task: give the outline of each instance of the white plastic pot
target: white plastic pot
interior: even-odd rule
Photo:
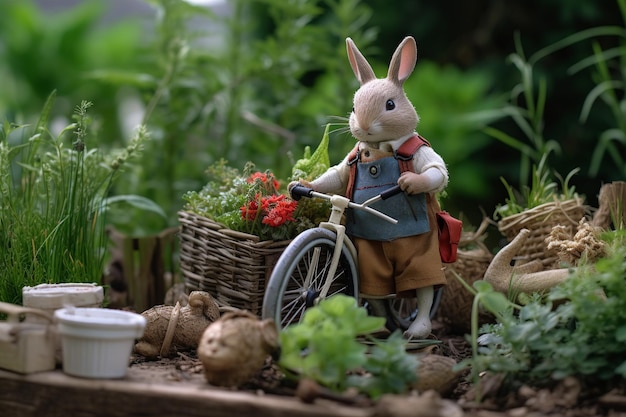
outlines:
[[[58,331],[61,337],[63,354],[63,371],[70,375],[89,378],[121,378],[125,376],[129,365],[129,360],[135,340],[142,336],[146,325],[146,319],[139,314],[125,311],[102,308],[65,308],[56,310],[54,315],[58,322]]]

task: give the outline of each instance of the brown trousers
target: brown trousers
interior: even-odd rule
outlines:
[[[410,297],[415,295],[415,290],[430,286],[438,287],[447,284],[439,252],[438,231],[435,212],[439,209],[435,196],[428,196],[428,213],[430,228],[429,232],[419,235],[400,238],[390,241],[377,241],[358,238],[353,239],[358,255],[359,283],[361,295],[382,296],[394,294],[399,297]]]

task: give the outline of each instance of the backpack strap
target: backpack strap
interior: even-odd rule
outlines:
[[[400,172],[410,171],[413,172],[413,163],[412,163],[414,155],[421,146],[431,146],[427,140],[421,136],[416,134],[407,139],[394,153],[394,157],[398,162],[400,168]],[[348,157],[348,164],[350,168],[350,173],[346,190],[346,197],[352,199],[353,192],[356,175],[357,163],[360,159],[359,142],[350,153]]]
[[[350,173],[346,190],[345,196],[350,199],[352,199],[353,192],[356,175],[357,163],[360,159],[359,143],[358,142],[350,153],[348,157],[348,164],[350,168]]]
[[[425,145],[431,147],[430,143],[424,138],[418,134],[412,136],[408,139],[396,150],[394,154],[394,158],[398,161],[401,173],[407,171],[414,171],[412,162],[414,155],[420,147]]]

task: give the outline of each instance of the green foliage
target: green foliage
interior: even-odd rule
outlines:
[[[350,375],[348,385],[356,387],[362,392],[373,398],[377,398],[384,394],[391,393],[405,393],[408,386],[417,380],[416,372],[418,361],[416,357],[406,352],[406,341],[398,330],[383,342],[379,341],[372,346],[368,353],[367,360],[363,365],[366,375]]]
[[[194,30],[190,19],[197,19],[203,27],[209,27],[217,18],[205,8],[179,0],[148,1],[158,10],[154,33],[142,54],[145,64],[138,69],[104,68],[89,74],[91,78],[101,83],[119,88],[130,88],[141,93],[142,123],[149,128],[154,139],[146,148],[146,156],[142,165],[133,167],[133,175],[128,181],[117,184],[115,190],[117,194],[137,193],[157,203],[168,215],[165,221],[159,216],[146,217],[141,211],[134,210],[116,211],[111,219],[121,231],[131,235],[155,234],[170,223],[174,223],[180,206],[172,202],[179,202],[184,191],[200,187],[199,179],[203,170],[211,161],[211,153],[220,154],[219,143],[223,132],[215,131],[206,132],[208,123],[215,122],[216,108],[221,100],[222,74],[214,54],[200,47],[200,39],[208,34],[206,30]]]
[[[559,351],[558,358],[563,360],[566,366],[554,364],[553,377],[558,378],[573,374],[588,375],[606,379],[616,376],[626,378],[626,363],[623,353],[626,348],[626,312],[623,308],[623,301],[626,297],[626,251],[625,247],[626,237],[623,230],[612,237],[609,254],[606,258],[600,260],[591,268],[578,270],[568,281],[551,292],[551,299],[555,300],[566,299],[570,300],[570,305],[562,307],[561,314],[575,321],[575,328],[566,336],[569,345],[575,348],[578,360],[566,362],[567,353],[563,350]]]
[[[319,221],[329,216],[329,206],[310,199],[304,199],[299,202],[293,200],[280,190],[280,184],[271,171],[267,170],[262,173],[254,169],[255,165],[249,162],[242,172],[227,165],[224,159],[208,168],[209,182],[199,191],[190,191],[183,196],[186,202],[185,209],[212,219],[233,230],[258,236],[260,240],[273,240],[278,241],[292,239],[299,233],[316,225]]]
[[[508,195],[506,205],[497,207],[496,216],[514,214],[542,203],[562,198],[554,181],[548,177],[554,166],[577,165],[561,183],[568,181],[574,173],[587,166],[589,176],[608,181],[621,179],[624,175],[626,136],[624,89],[624,76],[626,65],[626,31],[623,25],[626,20],[626,1],[616,0],[622,25],[585,25],[588,29],[560,34],[560,39],[526,57],[521,44],[521,33],[515,35],[515,52],[509,56],[521,79],[510,91],[510,105],[490,111],[474,113],[490,124],[483,131],[520,154],[519,186],[515,187],[501,177]],[[553,102],[548,106],[548,86],[560,86],[555,95],[565,96],[568,103]],[[572,77],[589,69],[592,86],[577,96],[578,90],[587,80]],[[576,113],[568,109],[573,105],[580,106],[579,126],[573,124],[570,116]],[[564,67],[568,71],[561,76],[557,62],[568,62]],[[563,188],[563,194],[573,194],[573,189]],[[557,191],[556,196],[549,193],[549,188]],[[586,181],[595,187],[598,181]],[[534,198],[544,195],[547,199],[540,198],[533,202]],[[589,130],[584,130],[583,124],[589,124]],[[561,162],[553,157],[566,157]],[[594,195],[598,190],[591,190],[588,195]]]
[[[159,12],[154,40],[142,54],[146,64],[141,71],[104,70],[90,73],[94,79],[120,87],[129,86],[140,91],[145,105],[144,122],[156,138],[146,150],[148,157],[142,167],[136,167],[134,178],[116,187],[116,193],[126,194],[138,191],[163,207],[172,223],[176,221],[182,195],[203,185],[203,169],[223,157],[241,167],[246,161],[252,161],[263,170],[270,169],[283,179],[289,175],[294,161],[290,158],[290,150],[304,147],[318,136],[320,126],[328,116],[346,112],[353,92],[349,82],[354,82],[343,51],[343,38],[349,35],[365,41],[372,40],[375,30],[365,28],[371,11],[359,0],[307,1],[230,1],[232,14],[217,17],[204,7],[194,6],[182,0],[150,0]],[[165,226],[159,221],[145,225],[145,216],[128,217],[128,213],[115,213],[124,217],[124,224],[135,224],[135,234],[158,230]],[[317,89],[318,80],[330,76],[339,88]],[[332,146],[331,151],[337,159],[343,156],[342,146]],[[354,13],[359,13],[360,19],[354,20]],[[323,103],[322,109],[313,103]]]
[[[471,368],[473,380],[476,385],[480,384],[479,374],[484,370],[484,366],[480,365],[478,338],[479,330],[479,314],[481,307],[495,315],[498,320],[503,320],[503,318],[511,313],[518,306],[508,300],[505,295],[494,290],[492,286],[488,282],[481,280],[475,281],[472,288],[455,272],[454,276],[473,296],[473,300],[470,323],[471,332],[470,339],[472,350],[472,359],[460,362],[459,367],[464,367],[471,363]]]
[[[405,90],[420,116],[420,121],[417,131],[430,141],[435,150],[443,157],[450,171],[450,181],[446,190],[449,196],[457,196],[459,202],[465,197],[479,198],[494,195],[490,182],[493,172],[484,162],[483,154],[489,153],[490,139],[478,131],[478,123],[466,115],[479,110],[503,106],[503,100],[490,92],[492,81],[488,73],[470,70],[463,71],[452,65],[442,65],[430,60],[419,59],[414,72],[405,83]],[[460,210],[467,210],[466,204],[456,207]]]
[[[99,134],[99,140],[108,144],[119,139],[122,130],[118,118],[118,91],[107,85],[86,81],[86,76],[89,72],[104,67],[114,66],[120,71],[134,67],[138,64],[137,51],[141,29],[139,25],[126,21],[102,26],[100,20],[108,4],[101,0],[80,1],[75,7],[59,13],[44,13],[33,0],[7,0],[0,2],[0,75],[3,80],[3,87],[0,93],[0,113],[3,117],[16,123],[34,123],[48,96],[53,90],[57,91],[57,105],[52,110],[51,121],[56,117],[65,118],[71,111],[72,104],[85,99],[98,103],[97,109],[92,109],[92,115],[96,120],[94,129],[101,125],[109,128]]]
[[[302,199],[297,202],[288,197],[281,184],[269,169],[265,173],[255,172],[255,165],[249,161],[242,172],[228,165],[227,161],[222,159],[205,170],[209,180],[200,191],[189,191],[182,197],[186,202],[185,209],[212,219],[231,229],[258,236],[262,240],[287,240],[327,219],[330,213],[330,203],[319,199]],[[327,125],[322,139],[315,152],[311,155],[309,148],[305,149],[304,156],[295,163],[292,172],[291,180],[303,179],[312,180],[329,168],[328,146],[330,125]]]
[[[385,393],[403,393],[416,378],[417,360],[415,356],[406,353],[404,340],[398,332],[385,341],[374,339],[374,345],[371,350],[357,340],[357,336],[367,335],[382,328],[384,324],[384,318],[369,316],[366,309],[358,306],[355,298],[339,294],[322,301],[316,306],[306,310],[300,323],[289,326],[282,330],[280,335],[281,347],[281,356],[279,364],[288,374],[300,378],[310,378],[331,389],[342,392],[351,387],[355,387],[375,399]]]
[[[296,161],[292,169],[292,174],[291,179],[294,180],[302,179],[311,181],[321,175],[329,169],[330,165],[330,161],[328,151],[329,141],[329,134],[330,124],[327,124],[321,141],[313,154],[312,155],[309,146],[305,147],[304,154],[302,158]]]
[[[519,191],[503,177],[500,178],[506,190],[507,196],[504,204],[497,204],[493,218],[502,218],[516,214],[556,200],[565,200],[576,197],[575,187],[570,185],[570,180],[581,168],[573,168],[564,179],[550,167],[549,158],[553,152],[560,153],[561,149],[559,142],[553,139],[544,139],[544,115],[547,93],[547,83],[545,77],[541,77],[536,81],[534,66],[536,56],[526,59],[519,36],[516,36],[516,53],[509,55],[509,60],[514,64],[520,75],[520,82],[511,89],[510,98],[511,103],[499,109],[476,112],[469,119],[485,120],[491,123],[502,118],[511,118],[525,139],[521,140],[499,129],[489,126],[484,128],[485,133],[519,152],[520,158],[520,182]],[[561,180],[559,185],[555,179]]]
[[[608,255],[593,266],[579,266],[563,283],[551,289],[547,297],[532,296],[525,306],[515,306],[484,283],[476,285],[474,310],[480,305],[497,316],[497,323],[484,326],[479,337],[476,326],[472,329],[473,357],[463,364],[471,365],[473,376],[485,371],[505,374],[509,381],[542,385],[569,376],[573,376],[603,380],[626,377],[626,364],[623,353],[626,348],[626,313],[623,308],[623,301],[626,296],[626,250],[624,244],[626,237],[623,231],[618,231],[604,237],[610,241]],[[496,302],[483,302],[489,300]]]
[[[481,112],[472,116],[478,120],[482,119],[491,123],[504,118],[511,118],[519,130],[524,140],[515,137],[503,131],[490,126],[484,127],[484,132],[488,135],[519,152],[520,158],[520,184],[526,184],[534,174],[530,164],[539,164],[548,165],[545,159],[553,152],[561,152],[560,144],[555,139],[544,139],[544,112],[546,104],[547,90],[546,78],[541,75],[537,81],[532,61],[526,59],[518,33],[516,37],[516,52],[509,55],[508,59],[518,70],[520,77],[519,83],[510,90],[510,103],[500,108]]]
[[[522,184],[520,193],[501,176],[501,180],[504,185],[507,192],[507,197],[505,200],[505,204],[497,205],[494,215],[496,219],[514,215],[541,205],[559,200],[565,201],[576,197],[575,187],[570,184],[570,179],[579,171],[579,167],[573,170],[563,179],[558,173],[553,173],[560,181],[560,185],[553,180],[546,164],[548,154],[545,154],[540,160],[538,165],[533,167],[531,174],[531,181],[529,185]]]
[[[603,103],[612,118],[611,125],[594,139],[594,145],[589,168],[589,175],[598,176],[602,164],[607,158],[612,161],[622,175],[626,174],[626,160],[623,153],[626,148],[626,101],[624,94],[626,83],[626,28],[622,26],[599,26],[580,31],[570,35],[542,49],[535,54],[535,61],[548,56],[562,49],[585,43],[590,40],[591,54],[570,66],[568,70],[568,75],[574,75],[582,71],[591,69],[591,78],[594,84],[592,89],[588,93],[583,103],[580,114],[580,123],[587,123],[594,105],[599,102]],[[617,0],[622,20],[626,24],[626,0]],[[614,46],[604,48],[607,37],[614,39]]]
[[[0,300],[20,304],[22,287],[46,283],[75,282],[100,282],[107,244],[104,228],[105,201],[109,191],[127,160],[136,157],[147,138],[146,130],[140,128],[125,150],[107,156],[90,147],[90,118],[88,113],[91,103],[83,102],[76,108],[73,123],[64,128],[58,135],[51,134],[48,125],[55,95],[51,95],[36,125],[18,126],[5,122],[0,131],[0,246]]]
[[[420,60],[412,77],[407,81],[407,91],[422,118],[420,129],[447,161],[451,172],[448,204],[465,210],[499,201],[492,185],[513,164],[487,160],[494,137],[478,133],[461,117],[466,112],[500,107],[492,92],[508,82],[508,71],[499,58],[510,50],[511,27],[520,27],[527,46],[543,45],[582,27],[592,27],[595,21],[615,21],[612,5],[586,0],[573,6],[551,0],[540,10],[518,1],[516,14],[505,13],[494,5],[488,11],[498,17],[496,27],[472,27],[479,19],[467,18],[485,13],[474,5],[456,2],[454,7],[463,7],[463,20],[451,25],[442,5],[402,1],[393,9],[380,8],[382,1],[342,0],[291,1],[277,0],[231,1],[232,14],[220,17],[181,0],[146,0],[154,9],[154,24],[126,19],[120,23],[102,19],[110,4],[101,0],[87,0],[61,13],[42,12],[32,0],[0,1],[0,75],[6,82],[0,94],[0,111],[6,119],[19,124],[33,122],[50,92],[57,88],[60,99],[51,120],[71,113],[71,104],[85,99],[99,104],[90,112],[101,149],[121,146],[139,117],[148,127],[154,140],[145,146],[145,161],[114,187],[115,195],[139,194],[157,202],[168,215],[167,222],[157,214],[147,216],[132,206],[118,207],[108,217],[120,230],[132,235],[151,234],[176,221],[182,194],[204,185],[203,169],[223,157],[239,167],[251,159],[262,169],[269,169],[286,178],[293,164],[290,155],[316,143],[320,128],[330,117],[347,115],[357,84],[346,60],[344,38],[351,35],[374,64],[387,65],[390,53],[402,36],[412,33],[419,42]],[[623,26],[606,26],[582,32],[552,49],[569,47],[566,59],[575,59],[571,75],[591,69],[598,86],[589,92],[580,115],[591,131],[584,131],[569,119],[580,110],[574,92],[581,90],[581,77],[566,80],[558,71],[566,60],[559,56],[546,61],[546,67],[531,69],[538,80],[534,103],[540,103],[541,89],[552,92],[542,111],[549,126],[577,146],[563,146],[568,159],[606,182],[609,168],[623,172],[623,135],[617,123],[626,119],[620,115],[622,59],[620,55]],[[355,143],[350,136],[331,135],[330,160],[337,163]],[[537,14],[556,19],[548,30],[533,30]],[[589,39],[604,48],[577,62]],[[593,130],[598,123],[606,123],[610,115],[616,121],[598,133]],[[524,94],[519,91],[512,108],[524,103]],[[534,66],[541,57],[536,54],[527,61]],[[526,164],[529,182],[531,167],[538,159]],[[552,102],[554,94],[568,99]],[[137,111],[126,110],[132,104]]]

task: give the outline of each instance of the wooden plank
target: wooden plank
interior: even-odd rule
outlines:
[[[25,375],[0,370],[0,416],[5,417],[97,417],[125,417],[140,416],[171,417],[184,415],[190,417],[220,417],[243,416],[266,417],[372,417],[374,409],[343,406],[330,402],[319,401],[313,404],[305,404],[295,398],[233,390],[220,389],[198,380],[186,381],[164,381],[160,378],[150,382],[145,382],[146,378],[140,371],[132,368],[123,380],[95,380],[72,377],[59,370]]]

